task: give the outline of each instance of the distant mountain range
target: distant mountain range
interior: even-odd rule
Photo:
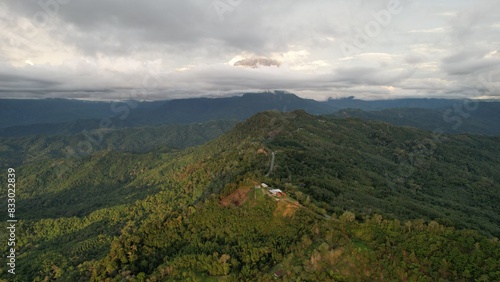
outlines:
[[[270,110],[288,112],[300,109],[315,115],[335,114],[339,116],[345,116],[386,121],[398,125],[414,126],[430,130],[441,127],[448,133],[471,133],[495,135],[500,133],[500,123],[496,122],[500,119],[500,102],[483,102],[473,111],[465,109],[461,100],[438,99],[406,99],[369,101],[359,100],[352,97],[322,101],[301,98],[293,94],[282,91],[261,93],[247,93],[240,96],[217,98],[198,98],[148,102],[131,101],[115,102],[95,102],[59,99],[29,100],[0,100],[0,136],[19,136],[47,134],[71,134],[101,128],[117,128],[172,124],[182,124],[197,123],[218,120],[243,120],[259,112]],[[356,109],[345,111],[341,110]]]
[[[487,135],[500,135],[500,102],[482,102],[468,106],[464,105],[463,102],[457,102],[453,106],[442,108],[398,108],[386,109],[378,111],[365,111],[357,109],[344,109],[331,115],[342,118],[351,117],[369,120],[377,120],[387,122],[394,125],[415,127],[440,133],[456,134],[463,133],[467,133]]]

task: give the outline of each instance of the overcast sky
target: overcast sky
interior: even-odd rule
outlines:
[[[32,0],[14,1],[0,0],[0,98],[36,98],[59,97],[85,99],[129,99],[152,100],[207,96],[221,96],[252,91],[287,90],[300,96],[320,100],[332,97],[354,96],[363,99],[378,99],[407,97],[500,98],[500,1],[496,0],[399,0],[189,0],[169,1],[149,0],[143,1],[121,0]]]

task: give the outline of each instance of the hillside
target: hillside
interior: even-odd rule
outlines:
[[[262,93],[246,93],[239,96],[210,98],[196,98],[146,102],[132,101],[110,102],[96,102],[56,99],[34,100],[0,100],[0,136],[9,137],[19,136],[75,134],[85,130],[99,129],[104,124],[109,124],[115,128],[121,128],[162,125],[167,124],[186,124],[222,120],[243,120],[259,112],[273,110],[288,112],[301,109],[311,114],[332,114],[345,109],[356,109],[373,112],[345,111],[340,114],[344,117],[348,116],[389,121],[397,125],[410,125],[426,129],[440,125],[446,125],[445,130],[456,125],[457,114],[468,126],[462,126],[458,132],[477,133],[492,135],[497,135],[498,131],[498,102],[484,102],[485,107],[480,107],[472,113],[453,112],[449,117],[447,122],[443,122],[443,114],[450,109],[455,110],[455,105],[461,105],[465,101],[441,99],[410,99],[365,101],[352,98],[329,99],[325,102],[302,98],[284,91],[276,91]],[[462,114],[472,114],[472,119],[463,118]],[[408,111],[412,115],[404,115]]]
[[[105,102],[98,102],[82,101],[63,99],[0,99],[0,119],[2,122],[0,128],[5,128],[15,126],[20,126],[34,124],[45,124],[69,122],[81,119],[92,119],[109,118],[116,114],[109,110],[111,103]]]
[[[428,109],[411,107],[407,108],[395,108],[378,111],[366,111],[349,109],[341,110],[333,115],[343,118],[350,117],[363,119],[384,121],[399,126],[410,126],[432,131],[437,131],[450,134],[468,133],[486,135],[500,135],[500,103],[486,102],[481,102],[476,104],[470,104],[459,103],[454,106],[443,108]]]
[[[89,130],[82,128],[77,134],[51,135],[34,135],[18,137],[0,137],[0,168],[9,166],[17,166],[25,163],[29,163],[51,158],[60,158],[83,157],[99,151],[117,151],[138,153],[158,150],[173,149],[177,150],[202,144],[219,136],[233,127],[237,121],[215,121],[204,123],[181,125],[166,125],[154,127],[108,128]]]
[[[283,183],[290,182],[302,187],[299,192],[304,192],[323,202],[319,205],[328,210],[341,210],[346,209],[368,214],[376,212],[402,219],[417,218],[431,219],[456,226],[477,229],[488,229],[489,234],[500,235],[497,207],[500,177],[494,172],[499,169],[500,162],[496,156],[500,156],[499,137],[482,137],[471,135],[433,135],[432,133],[411,128],[394,127],[382,122],[366,122],[350,119],[331,120],[326,118],[317,118],[301,113],[304,117],[286,119],[269,132],[276,134],[267,144],[271,150],[276,151],[277,158],[273,177]]]
[[[113,102],[92,102],[58,99],[32,100],[0,100],[0,109],[4,109],[0,115],[1,124],[0,129],[0,136],[10,137],[17,136],[74,134],[82,131],[99,129],[104,121],[111,124],[115,128],[122,128],[146,126],[155,126],[167,124],[187,124],[221,120],[243,120],[258,112],[269,110],[289,111],[304,109],[313,114],[320,114],[333,113],[335,108],[324,102],[301,98],[293,94],[279,91],[265,93],[247,93],[240,96],[229,97],[180,99],[168,101],[141,102],[135,101]]]
[[[17,204],[19,217],[18,240],[19,267],[16,281],[39,281],[55,279],[62,281],[119,281],[123,280],[152,281],[272,281],[275,272],[286,281],[338,281],[473,280],[494,281],[499,279],[500,246],[497,238],[500,234],[499,196],[500,138],[469,135],[442,135],[436,140],[429,131],[392,126],[387,123],[313,116],[301,111],[282,113],[273,111],[260,113],[237,125],[230,131],[204,145],[179,151],[163,150],[146,153],[98,152],[82,158],[52,159],[28,163],[16,169],[18,182]],[[255,188],[261,181],[285,191],[287,198],[273,198],[262,188]],[[275,166],[267,178],[272,152],[276,153]],[[59,166],[68,168],[61,174],[56,173]]]
[[[386,109],[403,108],[433,109],[440,109],[453,107],[454,104],[464,102],[460,100],[450,99],[424,98],[409,98],[401,99],[379,100],[373,100],[369,101],[357,99],[353,97],[347,97],[345,98],[333,99],[331,98],[324,102],[340,110],[343,109],[358,109],[364,111],[381,111]]]
[[[322,114],[333,113],[335,108],[325,103],[309,99],[301,98],[293,94],[279,91],[272,93],[246,93],[241,96],[218,98],[208,98],[182,99],[169,101],[154,111],[146,114],[142,113],[138,113],[137,119],[154,119],[158,122],[180,122],[184,123],[205,121],[209,120],[232,119],[243,120],[259,112],[270,110],[276,110],[286,112],[301,109],[313,114]]]

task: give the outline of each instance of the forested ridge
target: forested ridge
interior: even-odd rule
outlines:
[[[410,126],[433,131],[437,130],[451,134],[462,134],[467,133],[496,136],[500,135],[500,103],[471,101],[465,100],[446,107],[432,108],[400,107],[396,108],[392,108],[376,111],[365,111],[358,109],[345,109],[335,113],[331,116],[337,116],[342,118],[353,117],[369,120],[377,120],[384,121],[399,126]]]
[[[54,158],[77,158],[101,151],[112,151],[142,153],[153,151],[159,151],[167,149],[182,149],[202,144],[217,137],[231,129],[237,121],[211,121],[211,122],[182,125],[176,124],[167,125],[125,128],[100,128],[92,130],[81,129],[77,134],[58,134],[54,135],[42,134],[13,137],[0,137],[0,166],[14,166]]]
[[[35,135],[66,135],[102,129],[102,127],[125,128],[151,126],[202,123],[219,120],[244,120],[259,112],[270,110],[286,112],[302,109],[314,115],[331,114],[342,117],[355,117],[386,121],[396,125],[406,125],[431,130],[439,127],[447,133],[469,133],[489,135],[500,135],[499,123],[500,119],[499,113],[500,105],[499,101],[439,99],[405,99],[365,101],[349,97],[319,101],[303,98],[285,91],[268,91],[261,93],[245,93],[239,96],[211,98],[197,98],[177,99],[166,101],[135,101],[95,102],[66,99],[22,99],[12,100],[0,99],[0,137],[16,137]]]
[[[500,201],[500,138],[469,135],[435,135],[426,131],[392,126],[387,123],[309,115],[302,110],[289,113],[262,112],[237,125],[232,130],[203,145],[182,150],[154,149],[148,152],[121,152],[112,148],[81,157],[65,158],[47,154],[43,159],[26,162],[17,168],[17,199],[18,228],[16,281],[273,281],[277,279],[288,281],[500,281],[499,205]],[[281,198],[272,197],[265,188],[255,188],[263,182],[288,194]],[[275,168],[267,178],[272,151],[276,153]],[[2,264],[2,278],[12,279]]]

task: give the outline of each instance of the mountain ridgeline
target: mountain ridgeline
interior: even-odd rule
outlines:
[[[500,244],[497,238],[500,234],[500,174],[500,137],[465,134],[438,134],[415,128],[394,126],[384,122],[334,116],[315,116],[300,110],[286,113],[271,111],[259,113],[236,125],[218,137],[198,146],[176,150],[153,143],[148,152],[116,150],[127,134],[117,133],[112,147],[83,156],[64,158],[57,154],[46,154],[39,160],[24,161],[17,169],[18,189],[16,201],[19,217],[16,246],[20,261],[14,281],[123,281],[272,281],[277,277],[286,281],[493,281],[500,280]],[[148,143],[150,138],[165,138],[168,134],[148,135],[149,128],[138,132],[142,137],[136,140]],[[262,182],[285,193],[282,197],[274,196],[262,186]],[[35,141],[28,139],[17,148],[25,151]],[[4,163],[9,163],[13,155],[4,155]],[[6,266],[2,264],[2,277],[7,277]],[[270,172],[272,155],[275,163]]]
[[[35,135],[11,137],[0,137],[0,167],[15,166],[52,158],[80,158],[101,151],[111,151],[137,153],[155,151],[178,150],[202,144],[217,137],[233,128],[237,121],[213,121],[204,123],[190,124],[172,124],[154,127],[149,126],[145,127],[115,128],[99,128],[92,130],[83,129],[79,132],[74,134],[52,135]]]
[[[343,111],[339,115],[387,121],[399,125],[415,126],[429,130],[433,130],[440,127],[447,133],[472,133],[497,136],[500,131],[499,115],[500,102],[475,102],[446,99],[409,99],[366,101],[350,98],[331,99],[324,101],[305,99],[284,91],[262,93],[247,93],[240,96],[212,98],[197,98],[147,102],[132,101],[112,102],[93,102],[57,99],[35,100],[0,100],[0,136],[10,137],[17,136],[75,134],[87,130],[165,125],[166,124],[180,124],[201,123],[218,120],[244,120],[259,112],[270,110],[288,112],[300,109],[315,115],[333,114],[346,109],[355,109],[363,111]]]
[[[367,111],[351,109],[345,109],[337,112],[332,115],[344,118],[348,117],[369,120],[377,120],[386,122],[400,126],[409,126],[442,133],[454,134],[467,133],[496,136],[500,135],[500,103],[463,101],[455,103],[453,106],[446,108],[430,109],[413,107],[407,108],[393,108],[376,111]]]

